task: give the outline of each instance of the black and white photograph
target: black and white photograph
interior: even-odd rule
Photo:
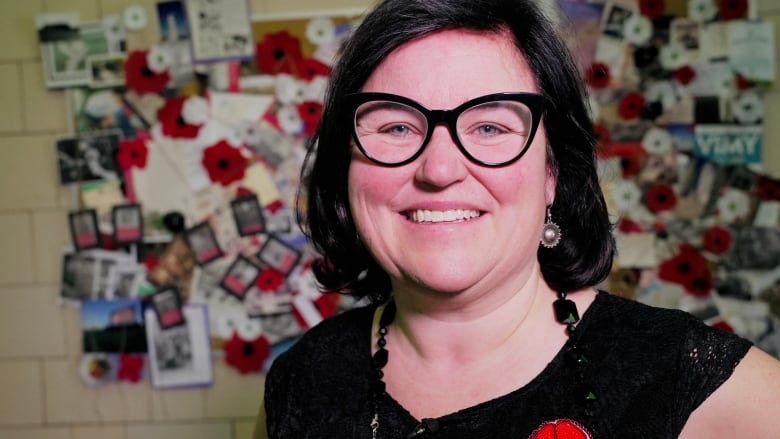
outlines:
[[[122,264],[115,264],[110,268],[108,284],[110,287],[108,297],[112,299],[133,298],[138,297],[138,290],[145,274],[145,271],[142,266],[131,263],[126,263]]]
[[[79,27],[80,23],[78,14],[72,14],[52,14],[40,15],[36,16],[36,22],[41,52],[41,58],[44,71],[44,80],[47,87],[52,88],[58,88],[89,84],[91,76],[87,60],[88,48],[81,36]]]
[[[624,37],[623,31],[625,21],[633,15],[634,11],[627,5],[617,2],[608,2],[605,8],[602,24],[602,34],[622,40]]]
[[[243,300],[246,293],[256,280],[260,272],[260,268],[254,264],[247,258],[239,255],[233,262],[228,269],[220,284],[221,287],[240,300]]]
[[[79,136],[58,139],[56,143],[56,149],[60,184],[65,185],[90,182],[118,180],[120,176],[120,169],[116,158],[120,140],[120,130],[106,130]]]
[[[231,207],[238,232],[242,236],[248,236],[263,232],[265,231],[265,222],[262,211],[262,208],[256,195],[251,195],[238,198],[231,201]]]
[[[208,222],[203,222],[185,231],[185,236],[187,243],[195,256],[196,262],[200,265],[206,264],[222,256],[223,252],[220,247],[213,230]]]
[[[688,51],[696,55],[700,47],[700,34],[701,24],[692,20],[678,18],[671,21],[670,26],[670,38],[671,42],[680,44],[682,46]]]
[[[91,76],[90,87],[95,88],[114,87],[124,85],[126,81],[124,66],[125,57],[120,55],[110,55],[108,56],[94,57],[89,59],[89,67]]]
[[[199,0],[186,2],[186,9],[192,47],[193,61],[206,61],[236,59],[247,59],[253,57],[255,47],[250,20],[249,5],[247,0]]]
[[[90,300],[96,282],[98,265],[95,258],[87,252],[82,253],[67,251],[63,253],[63,267],[62,272],[60,297],[64,300],[69,301],[77,301]]]
[[[283,241],[272,235],[270,235],[259,251],[257,256],[262,262],[275,269],[286,276],[294,269],[300,258],[300,252]]]
[[[174,287],[166,287],[149,296],[149,301],[158,321],[159,326],[163,329],[167,329],[172,327],[186,324],[186,320],[182,310],[183,303],[180,292]]]
[[[112,219],[114,235],[114,242],[121,245],[141,242],[143,239],[143,217],[140,205],[136,204],[127,204],[112,207]]]
[[[101,244],[101,240],[97,217],[97,213],[95,209],[88,209],[69,213],[69,222],[72,241],[75,249],[79,251],[99,247]]]
[[[153,388],[194,387],[209,386],[213,381],[213,375],[210,340],[208,330],[207,306],[200,304],[190,304],[183,307],[182,311],[186,318],[187,324],[166,329],[161,329],[152,309],[147,309],[145,313],[147,343],[149,348],[149,369]]]

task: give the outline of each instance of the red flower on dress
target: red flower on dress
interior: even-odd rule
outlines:
[[[690,244],[686,243],[681,245],[679,253],[671,258],[661,263],[658,275],[660,279],[681,285],[690,294],[699,297],[703,297],[708,296],[712,288],[713,282],[711,274],[707,266],[707,262],[697,249]]]
[[[543,423],[535,430],[530,434],[529,439],[591,439],[592,437],[585,427],[575,421],[567,419],[560,419],[553,421],[548,421]]]
[[[693,68],[688,65],[676,69],[673,73],[674,78],[677,82],[684,86],[690,84],[694,80],[696,76],[696,72]]]
[[[714,254],[720,255],[728,251],[731,245],[732,240],[732,236],[729,230],[726,228],[718,226],[713,226],[704,231],[703,237],[703,245],[706,250]]]
[[[321,118],[323,107],[321,103],[314,101],[305,101],[297,106],[298,112],[304,123],[304,134],[311,137],[314,133]]]
[[[222,140],[217,143],[204,149],[203,154],[202,163],[208,174],[211,181],[226,186],[232,183],[243,179],[247,165],[247,161],[238,149],[233,147],[224,140]]]
[[[629,92],[622,97],[619,103],[618,112],[622,119],[627,120],[632,120],[639,117],[645,104],[645,98],[640,92]]]
[[[763,201],[769,201],[780,200],[780,181],[775,180],[765,177],[760,177],[757,179],[756,192],[756,196]]]
[[[241,374],[246,374],[252,372],[257,372],[261,371],[264,363],[270,355],[270,345],[267,339],[263,335],[252,341],[247,341],[240,338],[234,330],[231,338],[222,346],[225,353],[225,359],[228,364],[238,369]]]
[[[656,213],[672,209],[676,205],[677,199],[676,195],[671,187],[665,184],[657,184],[650,187],[645,194],[645,204],[651,212]]]
[[[139,94],[154,93],[160,93],[166,88],[170,81],[170,76],[168,72],[156,73],[149,69],[147,60],[148,50],[141,51],[132,51],[127,58],[124,65],[127,86]]]
[[[130,381],[136,383],[141,380],[143,367],[145,362],[143,355],[119,354],[119,367],[117,377],[120,380]]]
[[[261,73],[274,74],[284,73],[296,75],[301,71],[301,66],[303,59],[300,40],[286,31],[279,32],[266,34],[262,41],[257,44],[256,49],[256,64]]]
[[[197,137],[202,125],[191,125],[184,121],[182,114],[182,109],[187,98],[183,96],[170,99],[165,102],[164,106],[159,109],[157,114],[158,120],[162,126],[162,133],[167,136],[175,138],[188,138],[192,139]]]
[[[126,171],[132,167],[136,167],[142,169],[146,167],[148,156],[148,149],[145,140],[137,138],[120,141],[119,149],[117,155],[118,162],[121,168]]]
[[[661,17],[665,12],[665,2],[662,0],[640,0],[639,7],[641,15],[645,16],[652,20]]]
[[[611,77],[609,66],[604,63],[598,62],[593,62],[586,72],[586,80],[589,85],[594,88],[604,88],[609,84]]]
[[[748,4],[747,0],[720,0],[720,18],[723,20],[732,20],[744,18],[746,17],[748,10]]]
[[[272,292],[278,289],[284,282],[284,276],[278,271],[274,269],[270,268],[266,268],[260,272],[255,282],[256,286],[262,291],[268,292]]]
[[[300,70],[299,74],[301,78],[307,81],[311,81],[317,76],[330,76],[331,68],[327,65],[314,58],[306,58],[300,62]]]

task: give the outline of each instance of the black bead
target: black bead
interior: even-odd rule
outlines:
[[[380,347],[384,347],[385,346],[387,342],[385,338],[384,337],[380,337],[377,341],[378,346]]]
[[[384,382],[380,380],[376,380],[374,383],[373,387],[373,391],[375,395],[380,395],[384,394],[386,390],[386,386]]]
[[[379,328],[378,332],[380,336],[385,336],[386,334],[387,336],[388,330],[386,326],[383,326]]]
[[[577,323],[579,320],[579,314],[576,305],[573,301],[566,299],[558,299],[553,302],[556,319],[560,323],[567,325]]]
[[[388,352],[385,348],[380,348],[373,356],[372,360],[374,368],[381,369],[386,365],[388,361]]]

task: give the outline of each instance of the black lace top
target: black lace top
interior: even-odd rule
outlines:
[[[601,292],[582,318],[575,335],[578,348],[587,354],[589,361],[584,378],[592,387],[597,397],[592,415],[586,414],[580,399],[573,396],[578,381],[562,350],[534,381],[508,394],[439,418],[439,430],[420,437],[458,439],[515,439],[557,437],[580,438],[676,438],[693,410],[727,379],[750,347],[750,342],[707,325],[685,312],[654,308]],[[370,331],[375,306],[345,312],[323,322],[311,330],[288,351],[275,360],[266,380],[265,406],[270,439],[339,438],[371,438],[372,400],[371,394]],[[379,399],[379,439],[405,438],[419,423],[387,393]]]

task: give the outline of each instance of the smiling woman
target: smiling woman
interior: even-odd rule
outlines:
[[[335,68],[304,176],[308,206],[304,229],[324,259],[313,268],[322,288],[368,299],[369,304],[320,323],[275,361],[267,377],[264,403],[255,437],[288,438],[365,438],[442,437],[450,438],[633,437],[711,437],[727,425],[735,436],[770,437],[772,408],[780,398],[780,365],[743,339],[707,326],[689,314],[649,307],[593,289],[610,272],[615,246],[595,167],[596,138],[588,113],[582,80],[561,40],[534,0],[386,0],[371,11],[346,43]]]

